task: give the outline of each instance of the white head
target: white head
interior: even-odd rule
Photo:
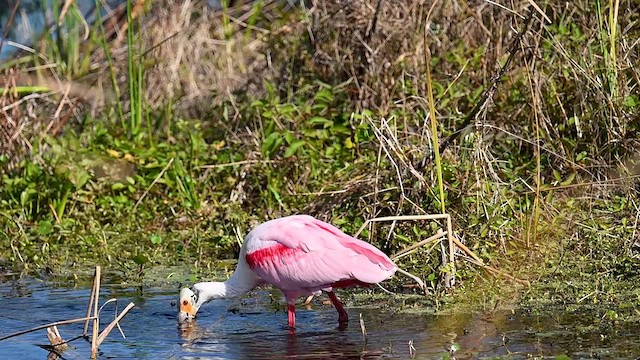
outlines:
[[[181,289],[179,296],[179,312],[178,317],[179,321],[182,321],[194,318],[201,306],[205,303],[212,300],[226,297],[227,293],[225,283],[219,282],[204,282],[195,284],[192,289],[186,288]]]

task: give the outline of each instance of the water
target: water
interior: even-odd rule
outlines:
[[[353,359],[409,359],[412,355],[417,359],[444,358],[452,345],[459,348],[454,355],[456,359],[481,358],[567,355],[573,358],[636,358],[640,353],[640,326],[632,324],[614,324],[603,332],[593,311],[552,312],[536,315],[525,311],[499,311],[488,314],[434,315],[394,313],[390,310],[348,307],[350,321],[346,329],[338,329],[336,311],[329,305],[322,305],[318,300],[309,310],[300,305],[297,314],[298,327],[294,335],[288,332],[286,312],[278,309],[281,299],[277,291],[259,290],[241,300],[218,300],[205,305],[199,313],[197,321],[183,325],[177,324],[175,303],[178,289],[130,288],[117,285],[115,281],[106,280],[101,289],[101,299],[118,298],[121,309],[132,300],[136,305],[121,322],[126,340],[115,329],[99,349],[101,359]],[[84,316],[89,295],[89,288],[77,288],[30,279],[4,281],[0,280],[0,336],[53,321]],[[42,330],[0,342],[0,359],[45,359],[50,353],[37,345],[47,345],[46,332]],[[90,352],[89,343],[83,339],[72,341],[72,348],[63,353],[64,359],[87,359]],[[62,337],[69,339],[82,332],[82,324],[59,326]],[[108,304],[101,315],[103,328],[114,313]],[[369,337],[364,342],[359,323],[361,313]]]

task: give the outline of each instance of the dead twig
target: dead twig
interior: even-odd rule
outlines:
[[[521,47],[520,44],[529,27],[529,26],[534,15],[530,12],[521,29],[512,42],[509,51],[509,55],[505,63],[496,74],[492,77],[490,86],[486,89],[472,110],[468,114],[461,125],[448,137],[444,140],[440,146],[439,153],[443,154],[448,147],[464,130],[470,126],[472,120],[474,120],[482,110],[486,108],[489,100],[492,97],[498,86],[501,82],[504,75],[511,65],[512,62]],[[428,154],[422,162],[422,166],[425,167],[431,163],[431,158]]]
[[[18,7],[20,3],[20,0],[17,0],[14,5],[12,12],[6,24],[5,30],[2,35],[2,37],[0,40],[0,52],[1,54],[2,46],[11,27],[16,13],[17,13]]]
[[[447,232],[443,232],[440,228],[439,231],[434,235],[426,239],[419,242],[413,244],[391,255],[391,259],[394,260],[399,258],[411,251],[429,243],[439,240],[443,237],[447,235]]]
[[[94,319],[94,317],[85,317],[81,318],[67,320],[59,321],[42,325],[29,329],[10,334],[2,337],[0,337],[0,341],[1,341],[18,336],[25,334],[55,326],[62,325],[70,324]]]
[[[53,326],[46,329],[48,338],[53,349],[58,352],[62,352],[68,349],[67,342],[63,339],[58,330],[57,326]]]
[[[98,310],[99,304],[99,298],[101,275],[101,267],[97,265],[95,270],[94,285],[94,290],[93,316],[94,316],[93,323],[92,331],[91,350],[91,358],[93,359],[97,357],[98,348],[97,343],[99,328],[99,320],[98,316],[99,312]]]

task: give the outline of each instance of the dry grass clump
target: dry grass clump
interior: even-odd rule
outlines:
[[[352,80],[355,90],[354,98],[358,99],[363,107],[380,107],[387,110],[393,100],[397,98],[398,87],[403,75],[415,77],[419,74],[422,62],[420,54],[423,53],[423,42],[422,29],[424,25],[424,15],[428,9],[426,4],[415,1],[351,1],[330,0],[315,2],[312,11],[312,21],[311,25],[314,50],[313,62],[321,75],[328,79]]]
[[[434,5],[418,1],[361,1],[317,0],[311,10],[310,38],[314,49],[312,65],[323,78],[332,83],[351,82],[353,98],[360,107],[377,110],[373,119],[369,119],[379,141],[381,157],[389,162],[375,183],[395,183],[399,189],[396,203],[366,205],[386,214],[434,210],[425,203],[436,183],[433,164],[425,160],[434,156],[430,136],[425,67],[426,57],[431,65],[439,137],[462,132],[445,156],[449,212],[466,226],[469,237],[473,239],[492,238],[505,252],[510,241],[535,239],[538,225],[556,215],[547,189],[578,189],[581,195],[594,198],[602,194],[589,185],[600,184],[606,193],[611,183],[620,184],[619,176],[635,182],[633,167],[625,159],[640,153],[640,103],[637,95],[639,54],[637,22],[638,4],[628,1],[602,2],[599,9],[591,2],[551,2],[536,11],[530,1],[511,2],[504,8],[485,2],[439,2]],[[468,128],[460,129],[464,119],[492,83],[500,68],[515,51],[513,61],[486,105],[471,120]],[[527,31],[515,49],[510,48],[528,15],[534,17]],[[489,219],[510,219],[500,225],[485,226]],[[469,196],[476,196],[476,202],[469,202]]]
[[[163,6],[156,7],[143,19],[144,29],[141,33],[144,48],[149,49],[144,57],[153,60],[152,66],[146,71],[147,83],[146,90],[148,102],[153,105],[161,105],[173,99],[180,99],[180,107],[184,110],[191,110],[195,107],[210,109],[212,104],[228,97],[234,92],[245,86],[248,82],[264,70],[264,58],[261,53],[264,43],[260,38],[267,30],[247,23],[258,9],[248,5],[238,5],[224,11],[208,9],[206,2],[165,0]],[[262,11],[269,12],[278,8],[275,2],[269,1]]]
[[[261,2],[237,1],[232,6],[222,9],[211,9],[205,1],[186,1],[164,0],[159,4],[155,4],[140,19],[139,41],[145,61],[145,101],[151,108],[161,108],[172,102],[180,116],[200,118],[209,114],[212,106],[223,101],[234,101],[237,92],[258,94],[263,91],[263,82],[273,78],[279,70],[270,61],[269,39],[279,35],[291,33],[292,27],[299,23],[294,20],[289,24],[282,21],[292,10],[286,2],[271,0]],[[114,55],[119,66],[126,66],[127,52],[125,40],[115,41]],[[126,74],[126,67],[118,71]]]
[[[416,86],[425,93],[425,25],[428,32],[426,38],[433,57],[440,59],[434,73],[435,79],[446,79],[451,82],[462,69],[454,62],[442,59],[453,49],[463,43],[470,55],[483,46],[488,46],[481,65],[469,75],[479,87],[489,79],[496,66],[496,59],[504,54],[505,48],[514,34],[508,28],[513,22],[513,16],[487,3],[470,4],[458,2],[439,2],[431,9],[432,4],[413,0],[391,1],[357,1],[327,0],[315,2],[312,11],[313,44],[315,48],[314,62],[320,73],[329,78],[354,81],[357,91],[357,97],[364,107],[373,107],[388,111],[395,101],[405,97],[411,90],[406,86]]]
[[[91,99],[98,95],[86,87],[57,79],[44,74],[38,78],[29,71],[24,71],[14,68],[9,68],[0,74],[0,122],[0,154],[5,157],[5,164],[0,160],[0,172],[11,170],[19,161],[41,145],[38,140],[44,135],[55,136],[61,132],[69,120],[79,118],[84,108],[82,99]]]

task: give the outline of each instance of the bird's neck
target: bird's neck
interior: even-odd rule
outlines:
[[[203,282],[194,285],[194,288],[198,290],[199,294],[198,305],[202,305],[204,303],[215,299],[237,297],[250,291],[262,283],[262,280],[254,273],[250,270],[246,264],[241,261],[235,271],[227,281],[221,282]]]

